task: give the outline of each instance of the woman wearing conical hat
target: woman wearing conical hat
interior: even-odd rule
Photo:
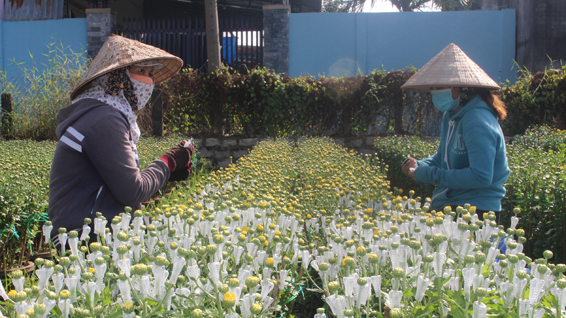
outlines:
[[[127,205],[135,210],[140,208],[142,202],[154,194],[169,180],[182,180],[187,178],[190,172],[190,158],[195,145],[182,142],[154,161],[144,170],[140,171],[136,144],[140,136],[135,113],[147,105],[155,84],[162,82],[179,71],[183,64],[181,59],[155,47],[119,36],[111,36],[103,45],[80,83],[71,94],[71,105],[60,110],[57,117],[59,123],[56,131],[59,139],[52,165],[50,179],[49,208],[48,213],[55,230],[61,227],[71,230],[81,229],[85,218],[94,218],[99,211],[109,220],[124,211]]]
[[[501,88],[455,44],[450,44],[407,81],[402,87],[408,90],[431,91],[434,106],[443,113],[440,141],[437,153],[430,157],[422,160],[408,159],[403,166],[403,172],[421,184],[433,184],[437,186],[433,194],[430,210],[442,211],[446,206],[454,208],[468,204],[475,206],[479,217],[483,220],[483,213],[490,211],[496,212],[498,220],[501,207],[501,200],[505,193],[504,184],[510,173],[507,163],[505,140],[498,120],[504,120],[507,115],[504,104],[495,93]]]

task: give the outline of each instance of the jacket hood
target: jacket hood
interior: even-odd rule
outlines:
[[[455,112],[451,111],[452,113],[450,117],[451,120],[458,120],[462,118],[465,114],[473,109],[477,109],[480,108],[488,110],[496,117],[494,118],[498,118],[495,110],[487,105],[479,95],[475,95],[475,96],[471,98],[469,102],[463,107],[458,110],[458,112],[454,113]]]
[[[67,128],[84,115],[94,109],[100,107],[108,106],[108,105],[98,100],[89,98],[85,98],[59,110],[57,117],[58,125],[56,129],[56,133],[58,138],[60,138]]]

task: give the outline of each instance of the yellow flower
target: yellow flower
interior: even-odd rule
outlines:
[[[62,290],[59,294],[62,299],[70,299],[71,294],[70,291],[66,290]]]
[[[264,264],[268,267],[273,267],[274,265],[274,261],[272,257],[268,257],[266,260],[266,264]]]
[[[354,267],[355,265],[355,260],[351,257],[347,256],[349,257],[344,258],[342,264],[344,265],[342,266]]]
[[[227,292],[229,293],[225,293],[222,301],[225,307],[233,307],[235,303],[236,299],[236,297],[234,293],[233,293]]]
[[[8,293],[8,297],[13,300],[14,300],[17,295],[17,294],[16,290],[10,290]]]
[[[133,312],[134,308],[132,303],[130,302],[125,302],[123,306],[123,310],[127,313],[129,313]]]

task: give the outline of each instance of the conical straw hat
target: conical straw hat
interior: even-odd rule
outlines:
[[[100,76],[120,68],[146,61],[157,61],[164,66],[153,71],[153,76],[156,85],[178,72],[181,68],[183,64],[183,60],[156,47],[142,43],[138,41],[126,38],[116,35],[112,35],[107,39],[94,59],[79,85],[74,90],[71,95],[71,101],[75,98],[80,89],[93,80]]]
[[[409,90],[429,91],[433,88],[466,87],[482,87],[490,89],[500,89],[500,86],[494,81],[454,43],[451,43],[427,63],[404,84],[401,88]]]

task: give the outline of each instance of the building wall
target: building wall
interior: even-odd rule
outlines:
[[[44,55],[49,53],[48,45],[55,44],[59,47],[62,45],[77,53],[82,52],[86,58],[87,38],[86,26],[87,27],[86,19],[59,19],[57,20],[23,21],[0,21],[0,70],[8,72],[8,76],[18,76],[20,73],[20,68],[11,62],[31,64],[29,63],[34,62],[37,68],[41,71],[44,63],[48,63],[48,57]]]
[[[562,0],[484,0],[483,6],[483,10],[516,9],[517,33],[517,42],[516,55],[518,64],[525,67],[532,72],[542,71],[553,63],[555,67],[560,67],[560,60],[566,63],[566,1]]]
[[[436,12],[362,13],[313,13],[289,14],[289,76],[296,77],[301,75],[350,76],[362,73],[366,74],[375,69],[394,70],[403,69],[410,66],[421,67],[450,43],[455,43],[496,81],[516,81],[516,69],[512,70],[515,57],[515,10],[494,10],[490,11]]]

